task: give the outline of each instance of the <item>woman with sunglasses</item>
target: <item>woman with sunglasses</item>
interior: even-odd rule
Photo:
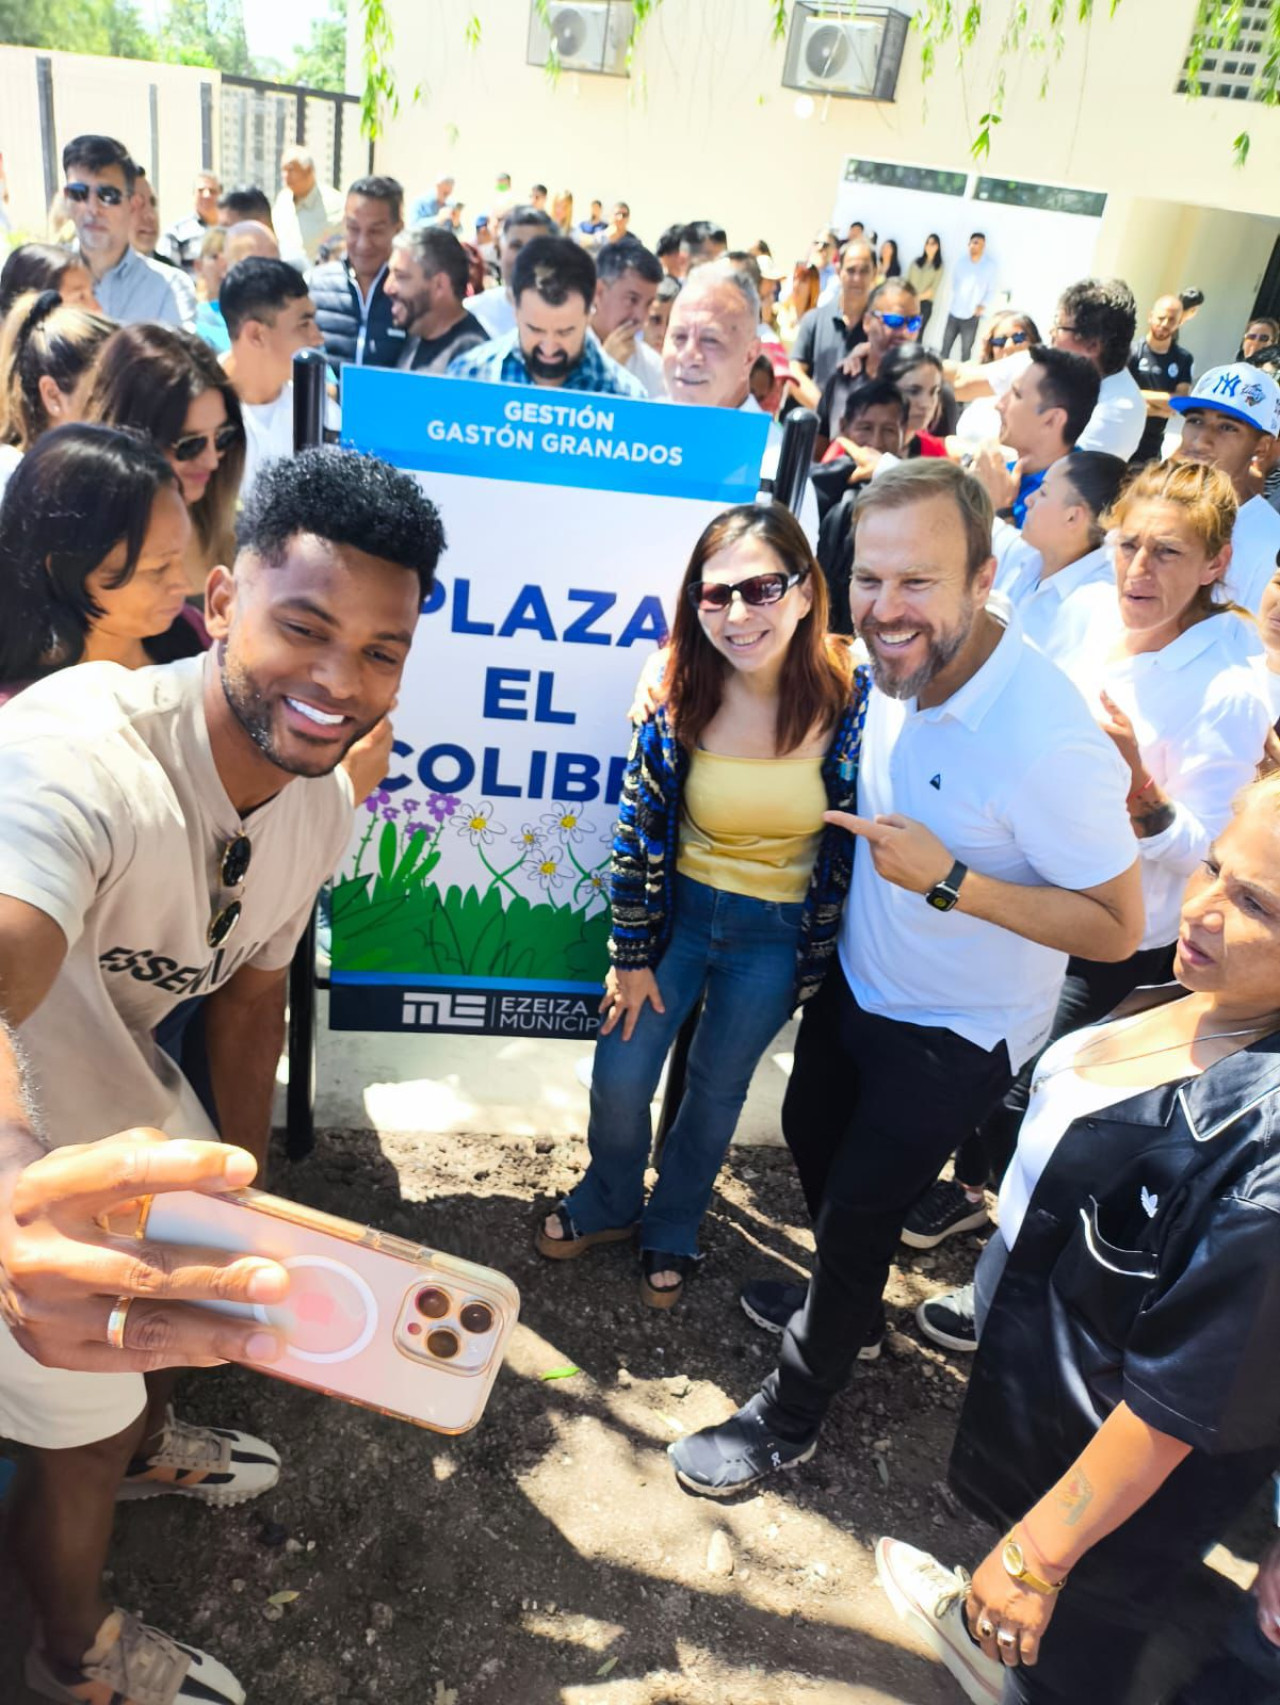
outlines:
[[[0,332],[0,494],[22,457],[45,431],[58,424],[79,419],[84,411],[93,362],[114,329],[110,321],[83,308],[65,304],[58,290],[51,288],[38,293],[26,293],[15,300]]]
[[[1007,310],[993,315],[979,348],[979,367],[986,366],[1021,353],[1042,342],[1036,323],[1030,316],[1019,311]],[[956,436],[971,444],[999,442],[1001,426],[995,398],[990,394],[978,394],[962,411],[955,429]],[[965,396],[964,373],[974,369],[965,369],[958,372],[955,381],[957,396]],[[983,392],[989,392],[989,387],[983,385]]]
[[[635,732],[624,784],[613,854],[611,958],[592,1079],[588,1171],[537,1232],[539,1253],[563,1260],[640,1231],[643,1301],[669,1309],[698,1259],[698,1229],[757,1063],[796,1005],[816,992],[832,959],[853,856],[848,839],[824,824],[824,812],[853,797],[866,695],[865,672],[854,670],[848,643],[827,635],[825,586],[797,520],[781,506],[746,505],[726,511],[703,531],[684,576],[654,715]],[[704,1000],[683,1100],[666,1141],[661,1176],[645,1205],[644,1176],[651,1144],[649,1108],[668,1050],[686,1017]]]
[[[202,595],[208,570],[218,562],[231,562],[234,552],[234,517],[244,462],[244,435],[239,399],[211,349],[194,334],[159,324],[137,324],[118,329],[102,349],[84,418],[141,431],[160,449],[174,470],[194,525],[187,557],[190,594]]]
[[[939,236],[935,233],[931,233],[926,237],[921,254],[912,262],[907,271],[906,281],[916,292],[921,304],[921,315],[925,329],[929,323],[935,301],[940,293],[945,276],[945,269]]]
[[[13,474],[0,507],[0,698],[54,671],[82,662],[110,661],[131,669],[195,654],[202,648],[194,630],[182,616],[187,589],[184,561],[192,526],[175,474],[163,456],[137,433],[73,423],[46,433]]]

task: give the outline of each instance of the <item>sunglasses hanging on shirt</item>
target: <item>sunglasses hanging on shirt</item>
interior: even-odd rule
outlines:
[[[241,886],[245,880],[249,869],[252,849],[249,837],[241,832],[225,845],[219,864],[219,879],[224,888],[233,889]],[[214,911],[207,929],[206,938],[209,947],[216,949],[224,944],[238,924],[242,911],[242,901],[237,898],[230,901],[226,906]]]

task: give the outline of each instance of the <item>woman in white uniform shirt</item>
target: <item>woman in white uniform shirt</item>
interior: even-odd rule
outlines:
[[[1133,772],[1128,808],[1140,855],[1147,928],[1137,953],[1119,964],[1071,958],[1052,1031],[1044,1044],[1110,1013],[1135,987],[1170,981],[1183,887],[1230,816],[1233,797],[1256,775],[1272,717],[1251,660],[1260,649],[1253,621],[1219,599],[1218,588],[1230,562],[1236,499],[1229,479],[1203,464],[1152,464],[1133,480],[1104,519],[1113,536],[1116,584],[1085,587],[1075,595],[1082,639],[1077,649],[1057,662],[1079,687]],[[955,1178],[980,1210],[980,1186],[1000,1183],[1027,1107],[1032,1061],[1022,1072],[999,1107],[956,1155]],[[972,1297],[951,1293],[922,1306],[921,1327],[942,1326],[949,1347],[973,1347],[956,1311]]]

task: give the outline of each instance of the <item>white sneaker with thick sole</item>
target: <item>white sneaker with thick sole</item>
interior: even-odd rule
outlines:
[[[33,1646],[25,1657],[25,1681],[31,1692],[64,1705],[213,1705],[245,1705],[246,1693],[228,1669],[208,1654],[175,1641],[126,1612],[115,1608],[102,1623],[94,1642],[75,1671],[55,1666],[43,1651]]]
[[[219,1508],[241,1504],[272,1488],[279,1481],[280,1457],[273,1447],[264,1441],[236,1430],[198,1426],[177,1420],[171,1406],[166,1412],[166,1423],[157,1448],[131,1462],[117,1493],[118,1501],[178,1494]]]
[[[1003,1693],[1005,1666],[987,1657],[969,1636],[962,1608],[969,1589],[969,1576],[961,1569],[947,1570],[929,1554],[886,1536],[877,1542],[875,1555],[878,1578],[897,1614],[915,1629],[960,1685],[968,1699],[976,1705],[998,1705]]]

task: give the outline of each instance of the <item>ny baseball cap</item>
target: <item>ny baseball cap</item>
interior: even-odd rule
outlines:
[[[1169,397],[1169,408],[1180,414],[1205,410],[1223,413],[1269,435],[1280,435],[1280,385],[1268,374],[1246,363],[1234,363],[1210,369],[1199,378],[1188,395]]]

